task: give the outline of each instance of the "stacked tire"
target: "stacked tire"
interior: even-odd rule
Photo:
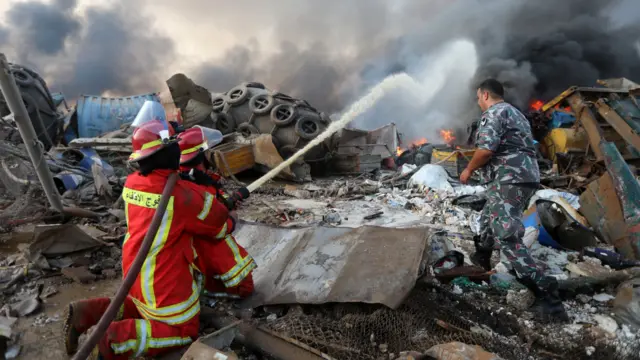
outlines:
[[[34,71],[26,67],[14,64],[10,64],[10,72],[13,76],[20,92],[23,101],[37,136],[39,140],[47,150],[56,144],[60,133],[62,124],[59,118],[54,101],[45,81]],[[10,114],[8,106],[0,94],[0,116],[6,116]]]
[[[324,131],[331,121],[326,114],[319,112],[306,101],[293,98],[285,94],[270,91],[261,83],[252,82],[242,84],[224,93],[212,97],[213,119],[216,128],[225,134],[237,131],[246,137],[258,134],[271,134],[275,144],[281,155],[286,159]],[[329,143],[325,142],[305,154],[305,161],[319,161],[323,159],[329,150]]]

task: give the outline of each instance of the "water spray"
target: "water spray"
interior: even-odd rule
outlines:
[[[332,122],[326,130],[289,158],[263,176],[247,186],[248,192],[252,192],[276,176],[282,171],[292,164],[310,150],[324,141],[338,131],[342,129],[354,119],[369,109],[374,105],[390,91],[400,88],[410,89],[413,86],[415,86],[415,82],[406,72],[389,76],[375,86],[364,96],[350,106],[346,112],[344,112],[338,121]]]

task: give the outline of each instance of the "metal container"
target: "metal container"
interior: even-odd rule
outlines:
[[[81,95],[77,103],[77,128],[79,137],[96,137],[108,132],[118,130],[121,126],[132,122],[145,101],[149,100],[156,101],[160,101],[156,93],[149,93],[127,97],[113,98],[85,95]]]
[[[451,150],[433,149],[431,156],[431,164],[437,164],[443,167],[451,177],[458,178],[464,170],[473,156],[475,152],[474,150]]]

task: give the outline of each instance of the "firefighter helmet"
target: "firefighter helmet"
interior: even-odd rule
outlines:
[[[136,162],[146,158],[163,148],[172,142],[172,137],[175,133],[173,127],[167,122],[164,110],[161,104],[155,101],[146,101],[137,115],[131,126],[134,127],[132,139],[132,152],[129,158],[129,162]]]
[[[217,145],[222,142],[223,136],[220,131],[200,126],[195,126],[178,135],[178,139],[181,152],[180,165],[184,164],[192,160],[200,153]]]

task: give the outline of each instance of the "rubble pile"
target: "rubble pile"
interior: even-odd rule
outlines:
[[[256,258],[255,287],[266,296],[246,305],[252,309],[230,324],[203,326],[203,337],[189,351],[208,351],[204,344],[241,359],[253,356],[233,333],[228,342],[215,329],[251,329],[333,359],[409,359],[424,355],[445,359],[451,354],[486,359],[640,359],[640,254],[637,228],[640,199],[634,154],[638,134],[625,133],[616,140],[619,151],[592,142],[589,123],[613,123],[602,136],[609,140],[620,123],[607,109],[613,109],[629,127],[637,126],[637,95],[630,89],[573,88],[548,104],[537,105],[530,115],[539,147],[544,189],[537,191],[524,215],[524,244],[544,271],[558,279],[570,324],[549,324],[535,317],[530,309],[536,297],[515,278],[496,253],[490,273],[470,264],[474,236],[479,234],[485,187],[476,179],[463,186],[457,178],[474,153],[449,141],[442,144],[420,143],[402,151],[400,137],[394,124],[371,131],[345,129],[286,171],[281,178],[256,190],[241,206],[237,241]],[[13,65],[12,71],[25,101],[57,191],[65,207],[82,215],[71,217],[51,209],[26,148],[4,103],[0,101],[0,280],[0,348],[6,359],[33,350],[22,342],[18,324],[25,321],[38,327],[60,326],[60,316],[48,314],[67,285],[95,288],[121,277],[121,246],[126,233],[126,218],[121,193],[129,168],[131,122],[145,99],[161,101],[171,121],[183,129],[196,125],[218,128],[225,136],[222,144],[206,151],[227,190],[235,189],[277,165],[318,135],[332,120],[307,102],[270,90],[260,83],[244,83],[222,94],[213,94],[180,73],[167,80],[167,90],[131,97],[129,102],[83,97],[70,109],[60,95],[50,93],[42,79],[30,69]],[[217,299],[202,300],[226,316],[238,314],[237,309]],[[578,97],[588,100],[592,119],[576,111]],[[119,116],[98,117],[96,109]],[[35,125],[43,121],[46,137]],[[213,321],[214,316],[203,311],[203,317]]]

